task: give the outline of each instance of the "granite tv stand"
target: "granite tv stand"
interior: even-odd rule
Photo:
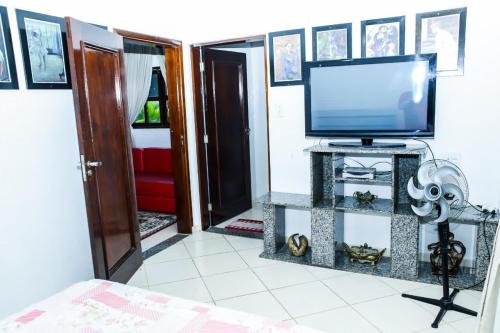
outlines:
[[[375,149],[362,147],[337,147],[317,145],[304,150],[310,153],[311,165],[311,195],[276,192],[270,192],[257,200],[263,204],[264,234],[264,251],[260,257],[271,259],[389,277],[439,284],[438,279],[431,274],[430,262],[419,261],[419,227],[431,219],[418,217],[411,210],[409,197],[406,191],[406,186],[410,178],[415,175],[422,160],[426,153],[426,147],[412,147]],[[376,266],[350,262],[343,251],[337,250],[336,215],[340,212],[349,212],[361,214],[387,215],[391,221],[390,231],[391,256],[383,258]],[[484,216],[479,216],[475,210],[468,208],[458,218],[450,219],[450,223],[461,223],[477,225],[476,246],[476,255],[474,268],[462,268],[456,278],[450,279],[452,287],[464,288],[484,279],[489,265],[488,254],[482,235],[485,227],[488,246],[491,252],[498,222],[498,218],[489,218],[484,221]],[[286,208],[311,210],[311,233],[310,246],[304,257],[294,257],[289,254],[286,243],[285,228],[285,212]],[[349,155],[368,157],[382,157],[391,159],[392,171],[389,176],[377,174],[373,180],[344,178],[336,160]],[[354,197],[337,194],[335,188],[340,183],[370,184],[391,187],[391,199],[378,198],[369,204],[359,203]]]

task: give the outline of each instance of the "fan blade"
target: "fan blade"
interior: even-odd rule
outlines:
[[[431,183],[431,180],[429,176],[429,168],[434,166],[431,164],[427,164],[422,166],[421,166],[418,171],[418,175],[417,177],[419,184],[423,186],[424,188],[427,184]]]
[[[454,176],[458,178],[460,177],[460,173],[455,167],[447,165],[439,168],[437,170],[434,174],[433,179],[434,182],[442,184],[444,183],[444,178],[448,176]]]
[[[453,184],[444,184],[442,187],[443,194],[444,193],[449,193],[454,195],[457,200],[458,198],[458,203],[459,205],[463,205],[465,198],[464,199],[464,194],[460,188],[460,187],[457,186]]]
[[[420,216],[425,216],[429,214],[433,209],[433,203],[431,202],[426,202],[422,207],[418,207],[411,205],[412,209],[415,213],[416,214]]]
[[[439,200],[439,204],[441,209],[441,212],[438,218],[431,222],[433,222],[438,223],[443,222],[448,219],[450,211],[450,207],[448,202],[442,196]]]
[[[424,191],[421,189],[416,188],[414,184],[413,177],[411,177],[407,185],[407,190],[409,194],[413,199],[420,200],[424,198]]]

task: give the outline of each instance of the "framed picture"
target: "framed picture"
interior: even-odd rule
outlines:
[[[422,13],[416,15],[416,44],[415,48],[417,54],[426,53],[437,53],[437,71],[439,75],[463,75],[464,69],[464,55],[467,8],[452,9],[434,12]]]
[[[361,21],[361,57],[376,57],[391,56],[404,55],[405,51],[405,16],[400,16],[398,17],[394,17],[370,20]]]
[[[279,86],[298,85],[303,84],[303,63],[305,59],[305,29],[296,29],[294,30],[282,31],[269,33],[270,57],[270,66],[271,86]]]
[[[57,17],[31,12],[16,9],[17,18],[27,84],[28,89],[71,89],[71,80],[69,68],[68,55],[66,37],[66,31],[64,19]]]
[[[18,89],[18,82],[13,50],[10,28],[7,11],[6,7],[0,6],[0,89]]]
[[[352,58],[352,26],[351,22],[346,24],[340,24],[316,27],[312,27],[313,53],[313,60],[316,61]]]

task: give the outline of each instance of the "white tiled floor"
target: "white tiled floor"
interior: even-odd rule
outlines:
[[[148,259],[128,284],[176,296],[265,316],[278,320],[290,320],[328,332],[366,333],[377,332],[431,332],[474,333],[476,318],[450,312],[437,330],[429,327],[437,312],[437,308],[402,298],[401,292],[439,298],[441,290],[438,286],[293,264],[285,263],[259,258],[263,246],[262,240],[251,239],[204,232],[199,232],[187,237],[182,241]],[[481,294],[475,291],[463,291],[456,298],[457,304],[478,310]]]

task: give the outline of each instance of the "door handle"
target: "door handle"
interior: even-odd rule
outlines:
[[[101,167],[103,163],[100,161],[87,161],[86,164],[87,167]]]

